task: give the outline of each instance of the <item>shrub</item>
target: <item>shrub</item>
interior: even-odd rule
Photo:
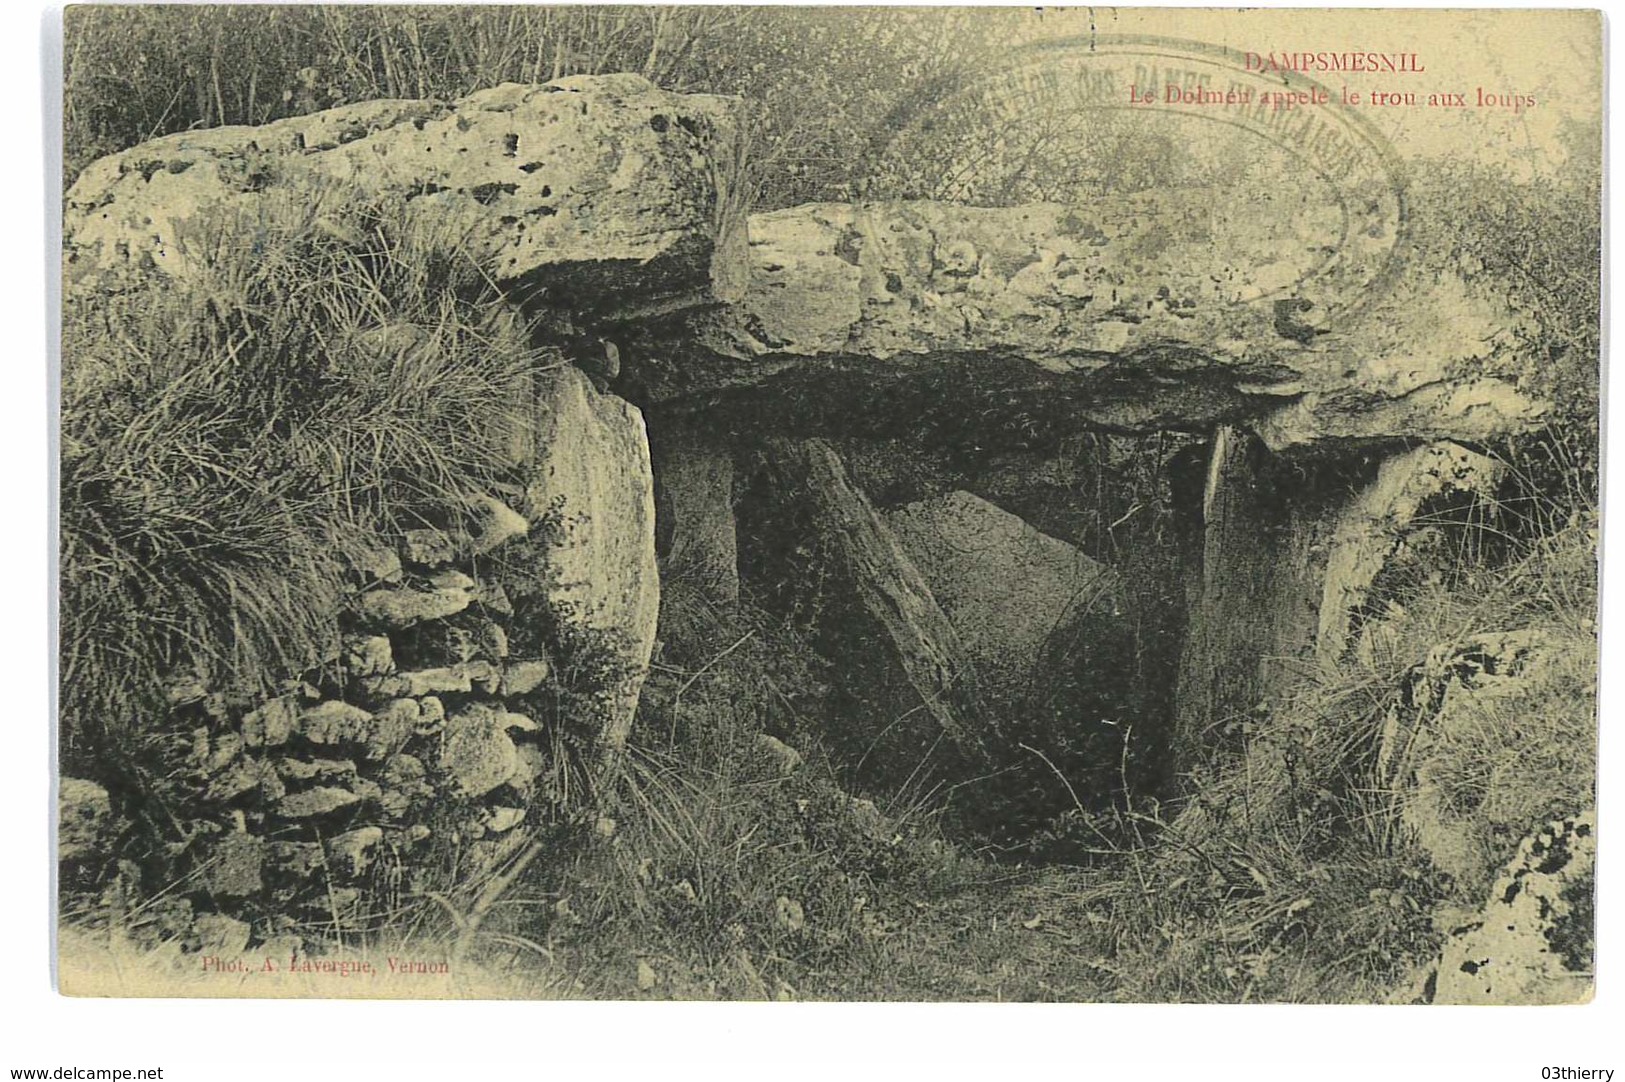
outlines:
[[[461,236],[397,203],[368,202],[335,190],[263,198],[254,208],[202,215],[181,241],[198,272],[172,281],[157,272],[126,293],[69,296],[64,305],[61,484],[62,700],[65,770],[119,755],[120,740],[151,729],[165,709],[165,687],[191,680],[217,691],[254,695],[336,656],[337,622],[347,591],[347,558],[401,528],[454,523],[470,495],[508,477],[514,441],[522,435],[530,373],[555,359],[531,346],[525,327],[498,298],[475,250]]]
[[[1414,241],[1426,266],[1446,268],[1475,289],[1507,305],[1517,318],[1507,328],[1516,345],[1511,371],[1501,372],[1533,397],[1553,404],[1547,429],[1531,438],[1504,442],[1499,452],[1521,472],[1530,497],[1509,508],[1516,513],[1540,517],[1526,532],[1550,534],[1563,526],[1571,513],[1597,507],[1602,277],[1601,163],[1596,131],[1568,131],[1563,140],[1570,157],[1561,174],[1514,181],[1502,170],[1470,160],[1431,164],[1418,170],[1409,193],[1417,234]]]
[[[1296,692],[1270,712],[1245,723],[1242,752],[1210,763],[1189,785],[1190,801],[1177,812],[1144,804],[1092,828],[1097,837],[1128,837],[1090,895],[1110,912],[1120,998],[1132,1000],[1258,1000],[1371,1002],[1403,990],[1415,967],[1437,954],[1440,938],[1433,915],[1479,908],[1494,874],[1529,832],[1558,814],[1574,814],[1595,800],[1595,520],[1582,521],[1554,535],[1536,538],[1511,559],[1466,561],[1443,577],[1421,567],[1410,581],[1393,583],[1385,612],[1365,629],[1366,647],[1305,674]],[[1454,719],[1424,749],[1425,769],[1472,851],[1468,867],[1439,868],[1404,823],[1402,813],[1413,792],[1382,777],[1378,763],[1385,718],[1430,652],[1489,633],[1509,631],[1538,635],[1546,662],[1501,696],[1468,694],[1456,702]]]

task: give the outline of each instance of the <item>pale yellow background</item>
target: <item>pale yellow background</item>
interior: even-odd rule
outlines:
[[[1257,9],[1247,10],[1128,8],[1080,8],[1037,12],[998,12],[988,27],[989,46],[1086,38],[1092,33],[1119,35],[1145,34],[1182,39],[1244,52],[1417,52],[1426,72],[1415,75],[1309,72],[1309,77],[1334,89],[1343,83],[1362,92],[1381,89],[1466,93],[1471,102],[1474,88],[1535,96],[1538,106],[1516,117],[1506,110],[1373,107],[1360,110],[1406,159],[1474,157],[1506,166],[1518,180],[1562,169],[1566,155],[1558,136],[1566,124],[1596,128],[1601,122],[1603,82],[1601,18],[1599,11],[1571,10]]]

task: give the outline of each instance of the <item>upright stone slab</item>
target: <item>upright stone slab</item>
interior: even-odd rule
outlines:
[[[1491,496],[1505,469],[1496,461],[1447,441],[1386,453],[1374,449],[1358,454],[1297,460],[1275,454],[1252,432],[1226,425],[1215,433],[1201,505],[1201,556],[1187,592],[1190,616],[1181,663],[1178,725],[1184,760],[1195,754],[1198,734],[1216,732],[1284,689],[1313,663],[1335,664],[1348,648],[1383,573],[1432,538],[1436,544],[1442,528],[1418,522],[1441,498],[1464,503]],[[1448,521],[1466,521],[1463,506],[1455,506]]]
[[[738,540],[734,508],[734,469],[730,451],[698,428],[675,423],[662,427],[651,444],[657,513],[657,551],[660,555],[664,582],[682,581],[694,587],[712,603],[725,608],[734,606],[739,600]]]
[[[973,710],[974,667],[956,629],[938,604],[925,579],[868,498],[853,485],[836,451],[822,440],[799,442],[780,440],[772,443],[771,455],[785,486],[810,506],[817,539],[851,604],[824,632],[854,665],[869,670],[868,681],[891,693],[872,702],[890,715],[856,720],[868,725],[867,737],[871,776],[901,784],[913,769],[924,767],[937,743],[945,738],[950,749],[973,760],[980,758],[983,736]]]
[[[1087,611],[1109,616],[1117,604],[1111,571],[1073,546],[1035,530],[1018,517],[970,493],[957,491],[882,513],[958,633],[968,654],[981,666],[1003,666],[1025,676],[1035,667],[1050,635]]]
[[[1299,462],[1274,453],[1256,436],[1240,427],[1223,426],[1214,434],[1200,506],[1200,540],[1187,588],[1188,621],[1178,680],[1176,759],[1180,770],[1192,766],[1202,747],[1288,687],[1314,658],[1331,524],[1345,510],[1350,493],[1368,484],[1374,464],[1359,456],[1336,460]]]
[[[1255,705],[1259,692],[1258,661],[1263,643],[1273,638],[1268,603],[1276,563],[1270,525],[1279,522],[1280,507],[1269,507],[1270,491],[1259,489],[1259,471],[1267,451],[1245,432],[1226,426],[1215,432],[1201,507],[1201,562],[1193,577],[1188,608],[1190,615],[1179,680],[1176,758],[1182,768],[1196,759],[1205,734]]]
[[[1345,648],[1358,609],[1366,602],[1371,588],[1429,502],[1454,493],[1466,498],[1490,498],[1506,470],[1503,464],[1453,443],[1441,442],[1398,453],[1383,460],[1375,479],[1338,514],[1327,561],[1319,617],[1317,649],[1324,658],[1334,661]]]
[[[553,576],[545,598],[557,625],[592,630],[625,670],[623,678],[602,690],[609,702],[601,739],[611,752],[625,745],[653,648],[659,607],[659,582],[654,545],[655,509],[648,443],[640,410],[617,397],[596,392],[587,376],[570,366],[544,374],[538,385],[539,410],[524,504],[526,517],[533,523],[558,515],[558,528],[545,540],[542,557]]]

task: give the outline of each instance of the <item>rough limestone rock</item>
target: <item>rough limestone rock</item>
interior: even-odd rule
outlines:
[[[1263,659],[1292,657],[1298,644],[1312,643],[1314,610],[1310,598],[1318,600],[1320,583],[1300,581],[1293,536],[1301,534],[1274,470],[1271,454],[1256,437],[1238,427],[1224,426],[1216,431],[1210,450],[1187,591],[1188,624],[1182,650],[1177,696],[1176,757],[1183,769],[1200,758],[1200,735],[1250,712],[1278,682]]]
[[[266,703],[242,717],[242,726],[245,742],[249,746],[260,746],[273,747],[283,745],[300,724],[299,706],[293,696],[283,696]]]
[[[548,679],[552,671],[551,665],[544,659],[530,659],[514,662],[504,667],[501,677],[500,693],[506,696],[527,694],[542,686]]]
[[[470,527],[467,532],[459,531],[454,533],[432,528],[403,530],[400,546],[401,557],[408,563],[420,568],[439,569],[468,558],[487,555],[509,541],[525,535],[529,529],[529,522],[502,501],[484,494],[469,501]]]
[[[464,223],[493,251],[501,283],[521,298],[570,310],[629,310],[699,300],[708,290],[715,244],[717,192],[712,177],[713,160],[733,138],[735,101],[726,98],[668,93],[636,75],[568,77],[539,87],[504,83],[450,104],[432,101],[371,101],[254,127],[224,127],[165,136],[91,164],[68,192],[64,205],[65,280],[68,291],[84,285],[111,286],[121,274],[149,269],[183,275],[191,258],[186,232],[207,209],[230,206],[250,210],[267,198],[319,198],[322,190],[411,197],[446,220]]]
[[[465,553],[471,556],[486,555],[507,542],[528,533],[529,523],[514,510],[495,498],[484,496],[475,500],[476,522]]]
[[[1595,810],[1553,822],[1523,841],[1514,860],[1501,872],[1490,892],[1481,919],[1455,930],[1441,952],[1433,1002],[1444,1004],[1562,1004],[1588,1001],[1593,991],[1594,904],[1596,845]]]
[[[336,700],[329,700],[320,703],[304,712],[300,719],[299,733],[312,743],[326,745],[348,742],[363,742],[372,734],[375,723],[372,714],[360,707]]]
[[[224,835],[213,848],[212,859],[204,873],[206,889],[212,894],[233,897],[246,897],[258,892],[262,886],[262,872],[265,855],[264,839],[245,833],[235,832]]]
[[[1346,646],[1354,613],[1366,600],[1373,582],[1403,544],[1406,533],[1429,502],[1453,492],[1491,498],[1504,473],[1504,465],[1453,443],[1440,442],[1394,455],[1384,460],[1375,479],[1340,514],[1331,543],[1320,610],[1317,648],[1324,657],[1335,659]]]
[[[448,719],[445,736],[438,765],[455,783],[460,792],[469,796],[481,796],[512,778],[520,766],[515,746],[508,734],[508,717],[516,717],[481,704],[475,704]]]
[[[387,674],[394,669],[391,641],[387,636],[353,636],[346,641],[345,663],[351,673],[358,676],[371,676]]]
[[[1399,822],[1435,866],[1465,885],[1478,881],[1498,862],[1481,813],[1459,807],[1460,782],[1447,759],[1436,751],[1453,745],[1471,747],[1478,741],[1487,717],[1516,716],[1520,706],[1544,684],[1564,685],[1565,675],[1553,665],[1553,645],[1537,630],[1490,632],[1435,647],[1424,661],[1409,673],[1404,690],[1385,712],[1378,753],[1377,774],[1382,790],[1395,794]]]
[[[808,505],[834,568],[850,591],[852,608],[837,631],[849,649],[869,663],[895,670],[901,677],[879,681],[909,692],[898,699],[896,715],[871,722],[879,734],[888,735],[890,752],[881,749],[881,735],[873,735],[871,749],[881,772],[906,761],[912,768],[925,760],[934,741],[945,737],[951,746],[974,760],[983,755],[981,724],[972,714],[964,694],[975,686],[974,667],[956,629],[936,601],[926,581],[883,518],[850,479],[838,454],[826,441],[773,441],[769,452],[787,488],[793,488]],[[928,724],[895,725],[913,716]]]
[[[661,431],[659,440],[652,445],[657,513],[657,542],[664,582],[682,581],[695,587],[713,603],[726,607],[736,604],[739,596],[738,541],[734,506],[734,467],[729,451],[697,430],[675,423]]]
[[[1110,570],[1065,542],[1038,532],[1018,517],[970,493],[957,490],[939,498],[916,502],[883,514],[958,633],[967,652],[978,664],[1001,665],[1024,671],[1036,663],[1050,634],[1087,610],[1111,611],[1116,604]]]
[[[401,629],[426,621],[441,619],[465,610],[473,599],[467,585],[454,583],[447,586],[425,591],[405,588],[379,588],[362,595],[357,604],[357,608],[362,617],[391,629]]]
[[[359,876],[365,873],[372,860],[372,852],[383,840],[383,830],[375,826],[366,826],[338,835],[329,842],[330,859],[334,860],[350,875]]]
[[[348,790],[330,786],[322,786],[285,796],[276,806],[277,814],[289,819],[300,819],[328,814],[336,810],[353,805],[361,799],[357,794]]]
[[[546,543],[546,561],[556,575],[546,598],[559,623],[593,630],[625,670],[625,677],[606,691],[613,700],[601,737],[609,751],[624,746],[653,649],[659,606],[659,582],[654,543],[655,517],[652,474],[646,433],[640,411],[619,398],[597,392],[583,372],[569,367],[547,372],[540,387],[541,412],[531,450],[523,514],[532,523],[554,511],[562,515],[562,526]]]
[[[425,568],[441,568],[453,562],[457,556],[455,540],[447,532],[432,528],[404,530],[400,546],[402,558],[408,563]]]
[[[1437,511],[1445,521],[1465,520],[1462,506],[1492,495],[1503,469],[1494,460],[1445,441],[1385,455],[1378,449],[1333,455],[1295,456],[1272,451],[1265,441],[1245,427],[1225,425],[1216,431],[1209,447],[1206,475],[1194,520],[1186,554],[1188,623],[1181,654],[1178,701],[1181,758],[1187,762],[1200,750],[1185,737],[1238,721],[1292,686],[1311,663],[1339,659],[1361,628],[1381,629],[1365,612],[1381,600],[1381,574],[1425,557],[1447,535],[1427,519]]]
[[[262,800],[273,801],[280,799],[286,790],[274,767],[264,761],[245,757],[234,764],[210,781],[203,794],[206,801],[217,803],[225,803],[257,789]]]
[[[1270,280],[1241,246],[1215,243],[1202,193],[1149,192],[1079,207],[1039,204],[1008,208],[978,208],[923,202],[806,205],[754,215],[749,222],[750,276],[744,299],[719,311],[692,315],[686,328],[697,344],[653,381],[656,395],[672,398],[767,386],[838,399],[847,413],[889,401],[879,391],[897,383],[944,381],[960,393],[1020,391],[1072,410],[1081,422],[1123,430],[1186,428],[1251,417],[1260,439],[1276,450],[1329,440],[1417,437],[1473,440],[1529,429],[1546,409],[1497,375],[1514,361],[1508,327],[1518,316],[1473,295],[1456,279],[1410,269],[1361,298],[1314,297]]]
[[[104,787],[84,779],[65,777],[60,780],[58,796],[59,810],[57,838],[58,858],[65,863],[96,859],[106,854],[111,835],[118,828],[112,812],[110,796]]]

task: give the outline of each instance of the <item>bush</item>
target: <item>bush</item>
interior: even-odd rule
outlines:
[[[1435,956],[1441,939],[1434,915],[1480,908],[1490,881],[1528,833],[1555,816],[1584,810],[1595,801],[1595,519],[1532,541],[1510,560],[1464,562],[1443,578],[1422,567],[1409,582],[1392,584],[1384,615],[1365,627],[1366,647],[1308,673],[1298,691],[1269,714],[1245,723],[1243,752],[1211,763],[1190,783],[1191,800],[1176,816],[1144,804],[1106,825],[1131,838],[1094,892],[1111,911],[1121,998],[1137,1001],[1193,1000],[1374,1001],[1401,992],[1416,966]],[[1460,695],[1450,725],[1439,728],[1414,766],[1438,785],[1453,831],[1468,839],[1469,860],[1447,869],[1436,864],[1403,819],[1415,789],[1393,786],[1378,766],[1385,721],[1431,653],[1491,632],[1527,632],[1539,638],[1546,664],[1515,681],[1509,695]]]
[[[1569,134],[1570,159],[1561,175],[1514,181],[1502,171],[1470,160],[1431,164],[1419,170],[1408,193],[1416,226],[1415,246],[1424,254],[1424,266],[1447,269],[1474,289],[1505,304],[1517,317],[1508,328],[1517,347],[1512,369],[1498,374],[1512,379],[1533,398],[1553,403],[1547,431],[1500,449],[1524,473],[1527,486],[1539,498],[1526,509],[1532,514],[1560,507],[1555,518],[1535,524],[1532,532],[1554,532],[1573,511],[1597,507],[1602,276],[1601,158],[1594,131]]]
[[[460,520],[467,498],[508,477],[514,443],[523,431],[530,373],[556,359],[531,347],[525,327],[497,297],[475,251],[460,237],[396,204],[363,202],[334,190],[265,199],[253,210],[203,215],[181,241],[199,272],[177,281],[157,273],[127,293],[68,297],[64,309],[61,499],[63,769],[105,770],[125,739],[155,726],[173,684],[195,682],[216,691],[253,696],[337,656],[337,620],[348,592],[346,556],[377,547],[376,535]]]

